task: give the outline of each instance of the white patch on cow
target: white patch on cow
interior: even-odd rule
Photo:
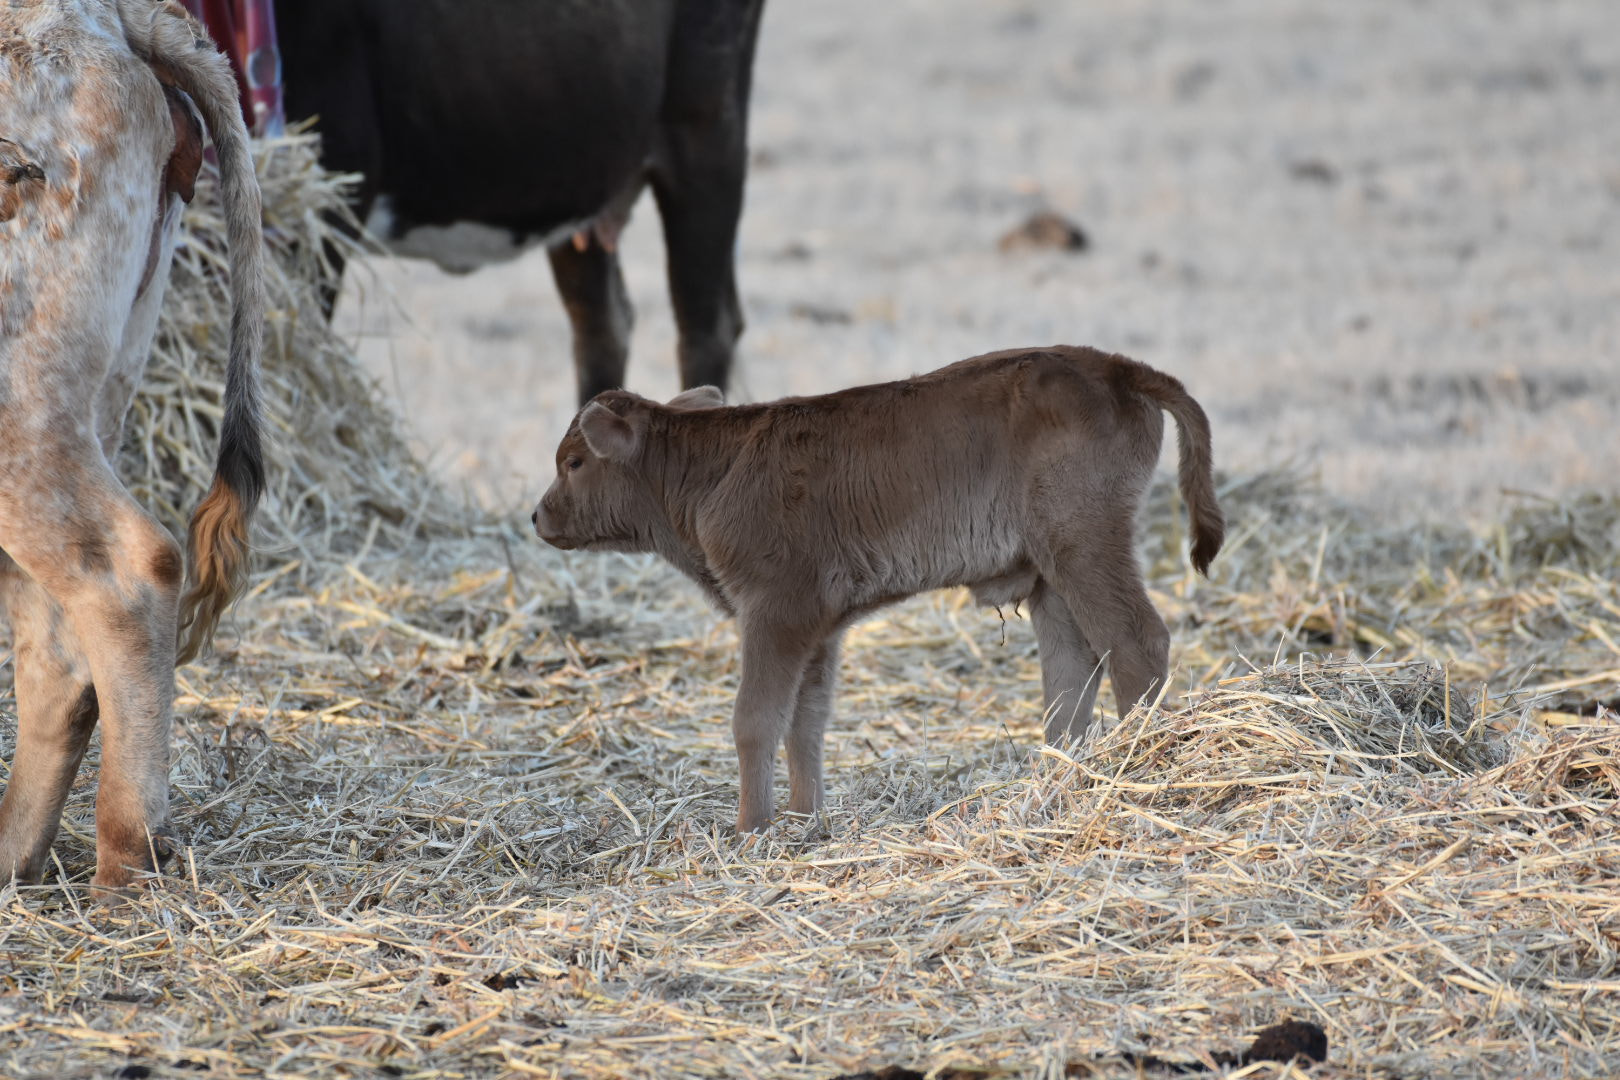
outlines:
[[[486,266],[513,260],[538,246],[545,246],[566,238],[584,224],[571,224],[543,235],[537,234],[518,240],[512,231],[473,222],[459,222],[446,226],[414,226],[401,231],[387,196],[381,196],[366,220],[366,230],[398,255],[431,260],[448,273],[465,274]]]

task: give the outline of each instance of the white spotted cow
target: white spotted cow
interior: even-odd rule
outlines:
[[[0,880],[38,881],[44,870],[66,796],[96,723],[102,726],[102,757],[96,806],[97,866],[92,884],[105,896],[117,896],[160,863],[165,851],[174,666],[203,648],[245,573],[248,522],[264,485],[257,385],[264,302],[259,195],[232,72],[205,33],[176,3],[159,0],[9,0],[0,6],[0,605],[11,621],[19,731],[0,813]],[[202,136],[193,104],[212,134],[219,160],[229,242],[233,311],[221,438],[213,486],[190,523],[188,578],[176,540],[121,486],[110,463],[155,330],[180,214],[202,160]]]

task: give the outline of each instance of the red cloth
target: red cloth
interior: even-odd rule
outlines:
[[[281,83],[281,65],[276,36],[273,0],[181,0],[182,4],[203,23],[221,50],[229,57],[237,78],[244,117],[250,129],[258,135],[277,135],[284,131],[285,121]]]

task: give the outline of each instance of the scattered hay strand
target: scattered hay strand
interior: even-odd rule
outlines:
[[[1172,615],[1182,686],[1166,704],[1070,747],[1039,749],[1038,678],[1028,624],[978,616],[958,592],[912,601],[857,629],[830,745],[826,818],[739,840],[726,834],[736,786],[727,719],[737,677],[734,634],[656,563],[445,537],[326,574],[318,588],[276,582],[251,602],[252,631],[216,660],[183,671],[175,822],[192,847],[163,888],[125,916],[96,913],[59,887],[0,894],[14,1048],[0,1066],[24,1075],[63,1062],[88,1074],[133,1062],[160,1072],[200,1061],[216,1072],[830,1077],[884,1066],[973,1068],[989,1075],[1137,1076],[1131,1054],[1187,1063],[1244,1046],[1253,1029],[1286,1017],[1320,1024],[1333,1050],[1311,1076],[1591,1076],[1620,1052],[1620,847],[1614,841],[1620,780],[1620,723],[1589,696],[1620,629],[1610,570],[1571,548],[1520,560],[1491,537],[1443,533],[1390,546],[1332,504],[1275,478],[1228,482],[1228,506],[1251,530],[1212,583],[1156,562],[1153,589]],[[84,882],[93,860],[89,777],[76,790],[58,849],[68,881]],[[1516,690],[1524,655],[1561,658]],[[1309,537],[1316,521],[1338,523],[1326,550]],[[1364,623],[1395,643],[1373,644],[1350,629]]]

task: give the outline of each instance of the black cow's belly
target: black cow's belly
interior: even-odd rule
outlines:
[[[673,0],[304,0],[282,0],[284,70],[289,116],[319,116],[326,167],[363,173],[362,212],[381,198],[393,239],[419,227],[475,222],[512,234],[514,241],[538,238],[587,222],[638,180],[655,147],[674,12]]]

